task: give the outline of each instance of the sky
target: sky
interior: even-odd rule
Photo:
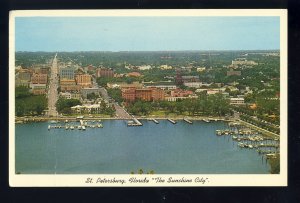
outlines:
[[[280,21],[279,17],[159,17],[154,17],[16,17],[15,24],[15,45],[16,51],[123,51],[168,51],[191,50],[259,50],[280,49]]]

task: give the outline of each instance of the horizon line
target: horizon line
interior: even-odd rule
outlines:
[[[219,50],[215,49],[213,50],[120,50],[116,51],[106,50],[85,50],[79,51],[81,50],[67,51],[62,50],[60,51],[52,51],[54,50],[48,51],[41,51],[43,50],[36,51],[32,51],[28,50],[24,51],[25,50],[19,51],[14,51],[17,52],[46,52],[51,53],[70,52],[115,52],[113,53],[122,52],[196,52],[198,51],[203,52],[207,52],[214,51],[212,52],[221,51],[280,51],[280,49],[231,49],[233,50],[227,49],[221,49]]]

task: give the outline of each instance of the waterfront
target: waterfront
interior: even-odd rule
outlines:
[[[126,121],[116,120],[106,120],[102,122],[105,128],[90,128],[85,131],[77,130],[53,129],[47,131],[48,122],[21,124],[16,124],[16,173],[27,174],[119,174],[128,174],[132,171],[136,171],[142,168],[145,172],[152,170],[157,174],[264,174],[269,173],[270,168],[268,163],[254,150],[248,149],[241,149],[236,142],[233,141],[230,136],[216,136],[214,132],[218,129],[227,129],[227,124],[219,121],[207,123],[200,121],[194,121],[192,125],[182,121],[178,121],[175,125],[165,120],[156,125],[153,121],[142,120],[143,126],[135,127],[127,127]]]

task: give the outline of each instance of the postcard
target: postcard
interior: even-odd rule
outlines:
[[[157,187],[190,186],[194,187],[225,186],[287,186],[287,9],[220,9],[192,9],[188,10],[38,10],[10,11],[9,27],[9,183],[11,187]]]

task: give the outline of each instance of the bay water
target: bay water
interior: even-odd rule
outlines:
[[[127,122],[120,120],[104,120],[103,123],[104,128],[87,128],[85,131],[76,129],[75,130],[55,129],[47,130],[50,123],[46,122],[20,124],[16,124],[15,145],[15,150],[16,154],[15,159],[16,173],[27,174],[128,174],[132,171],[136,173],[141,168],[145,173],[153,170],[155,174],[264,174],[269,173],[270,167],[254,149],[243,149],[237,146],[237,142],[233,141],[231,136],[216,136],[215,131],[218,129],[224,129],[228,128],[227,124],[221,121],[208,123],[201,121],[193,121],[193,124],[189,124],[183,121],[178,121],[175,125],[166,120],[160,120],[158,125],[151,121],[141,120],[144,126],[134,127],[127,127]]]

